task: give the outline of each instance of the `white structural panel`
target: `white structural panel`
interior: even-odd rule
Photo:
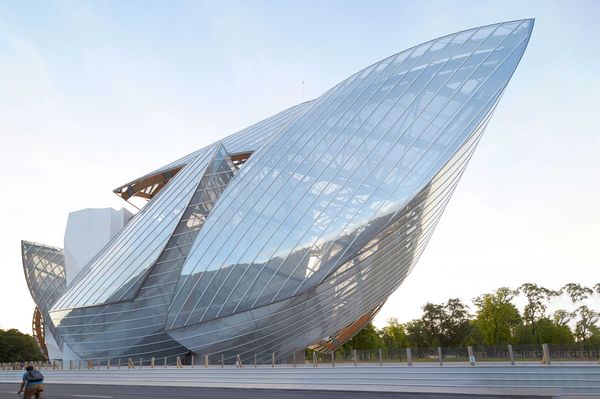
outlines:
[[[108,208],[93,209],[89,208],[69,213],[64,238],[64,250],[67,284],[67,286],[71,284],[74,279],[85,266],[109,241],[119,233],[128,222],[133,215],[127,210],[123,208],[119,210]]]

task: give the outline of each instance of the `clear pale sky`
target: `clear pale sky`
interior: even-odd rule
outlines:
[[[205,2],[100,1],[0,2],[0,168],[2,175],[0,202],[1,303],[0,328],[15,327],[30,333],[33,304],[24,281],[20,253],[20,239],[61,246],[68,212],[89,207],[123,207],[125,203],[111,192],[114,187],[305,99],[314,98],[358,70],[389,55],[441,35],[496,22],[532,17],[537,19],[529,46],[421,261],[375,319],[379,327],[391,316],[405,322],[420,315],[420,307],[427,301],[440,302],[455,296],[469,302],[473,297],[501,286],[515,286],[532,281],[555,289],[570,281],[591,285],[600,282],[600,28],[600,2],[590,1],[476,1],[273,1]]]

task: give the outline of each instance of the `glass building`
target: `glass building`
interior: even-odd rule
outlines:
[[[83,227],[74,222],[67,228],[64,250],[23,241],[23,266],[35,302],[38,333],[54,340],[61,358],[101,359],[167,357],[171,363],[177,356],[204,355],[231,362],[239,356],[243,362],[281,360],[308,346],[326,353],[336,349],[368,323],[415,266],[527,46],[534,20],[526,19],[485,26],[444,36],[397,53],[352,75],[312,101],[302,103],[114,189],[125,201],[144,201],[143,209],[114,229],[115,224],[86,223],[111,234],[97,234],[101,243],[77,259],[82,243],[71,239]],[[98,220],[108,212],[90,215]],[[123,221],[114,212],[111,220]]]

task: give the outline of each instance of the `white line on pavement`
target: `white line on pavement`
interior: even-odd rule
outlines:
[[[74,397],[97,398],[109,398],[107,399],[113,398],[113,396],[109,396],[95,395],[75,394],[71,395]]]

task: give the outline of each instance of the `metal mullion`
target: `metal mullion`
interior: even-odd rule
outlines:
[[[169,270],[167,271],[166,271],[158,273],[153,273],[149,274],[148,278],[154,277],[158,277],[167,274],[171,273],[175,273],[178,271],[174,270]]]
[[[130,331],[143,329],[148,328],[155,328],[164,325],[164,323],[158,323],[160,324],[150,325],[145,325],[140,327],[136,327],[118,330],[104,331],[98,332],[95,334],[109,334],[113,333]],[[88,331],[83,333],[62,334],[63,337],[70,336],[68,337],[77,336],[84,336],[89,335]],[[92,343],[107,342],[111,342],[109,341],[87,341],[85,343]],[[136,338],[134,337],[130,337],[132,338],[127,338],[129,339]]]
[[[400,54],[396,54],[387,58],[383,61],[376,63],[369,67],[371,69],[362,80],[359,80],[358,84],[351,90],[348,93],[344,92],[345,95],[343,100],[337,102],[338,104],[330,114],[330,116],[342,106],[345,108],[346,112],[355,104],[359,101],[365,102],[369,100],[376,92],[368,96],[368,99],[363,99],[363,96],[371,86],[381,76],[386,77],[379,85],[379,89],[391,78],[395,76],[395,73],[414,52],[414,49],[405,59],[396,66],[393,64]],[[331,127],[328,128],[327,132],[317,139],[315,143],[312,145],[312,149],[317,148],[325,139],[326,135],[330,133],[337,122],[345,115],[343,111]],[[207,307],[200,319],[202,320],[217,296],[222,289],[223,285],[232,273],[232,269],[228,274],[221,284],[216,293]],[[310,142],[315,137],[316,133],[325,123],[328,118],[326,118],[321,120],[320,124],[318,125],[317,129],[314,129],[310,137],[305,140],[305,144]],[[294,168],[293,173],[302,165],[312,151],[311,149]],[[228,297],[235,291],[235,289],[246,273],[244,273],[238,280]],[[291,189],[276,210],[278,210],[293,191]],[[389,62],[381,70],[377,71],[377,68],[389,59]],[[276,196],[272,196],[268,201],[266,205],[263,209],[267,207]],[[362,71],[359,71],[356,76],[360,77],[368,68],[366,68]],[[293,146],[290,147],[277,163],[281,162],[281,161]],[[333,141],[341,134],[341,130],[333,136]],[[314,125],[314,122],[303,130],[307,132],[310,127]],[[392,70],[387,76],[385,73],[388,67]],[[268,225],[268,221],[261,228],[261,232]],[[208,285],[200,297],[201,299],[208,288]],[[239,258],[241,259],[246,252],[243,252]],[[353,118],[345,125],[348,125],[355,118]],[[428,52],[426,51],[415,62]],[[351,101],[348,105],[345,104],[347,100]],[[194,308],[194,310],[199,302],[198,300]],[[231,251],[227,256],[231,256]],[[354,97],[351,96],[358,92]],[[272,184],[268,185],[270,189]],[[301,137],[303,135],[297,134]],[[434,44],[432,43],[429,48]],[[189,317],[191,317],[192,311]],[[296,142],[300,140],[297,139]],[[296,184],[294,188],[298,185]]]
[[[156,284],[148,286],[144,286],[140,288],[140,291],[163,286],[172,284],[177,283],[177,279],[173,281],[166,282],[164,283]]]
[[[288,113],[276,121],[273,122],[267,129],[272,132],[275,130],[280,128],[290,122],[290,119],[295,119],[298,115],[305,111],[314,100],[312,100],[302,104],[297,105],[291,108],[293,108],[293,112]],[[226,143],[231,147],[241,145],[236,142],[238,141],[243,141],[242,139],[247,140],[248,136],[252,137],[253,140],[260,136],[261,131],[268,130],[265,128],[263,128],[259,130],[258,129],[252,134],[245,135],[241,135],[235,138],[231,137],[231,142]],[[292,111],[291,109],[280,112]],[[290,113],[293,116],[290,118]],[[298,106],[300,108],[298,111]],[[275,133],[271,133],[271,135]],[[224,139],[227,140],[228,138]]]

